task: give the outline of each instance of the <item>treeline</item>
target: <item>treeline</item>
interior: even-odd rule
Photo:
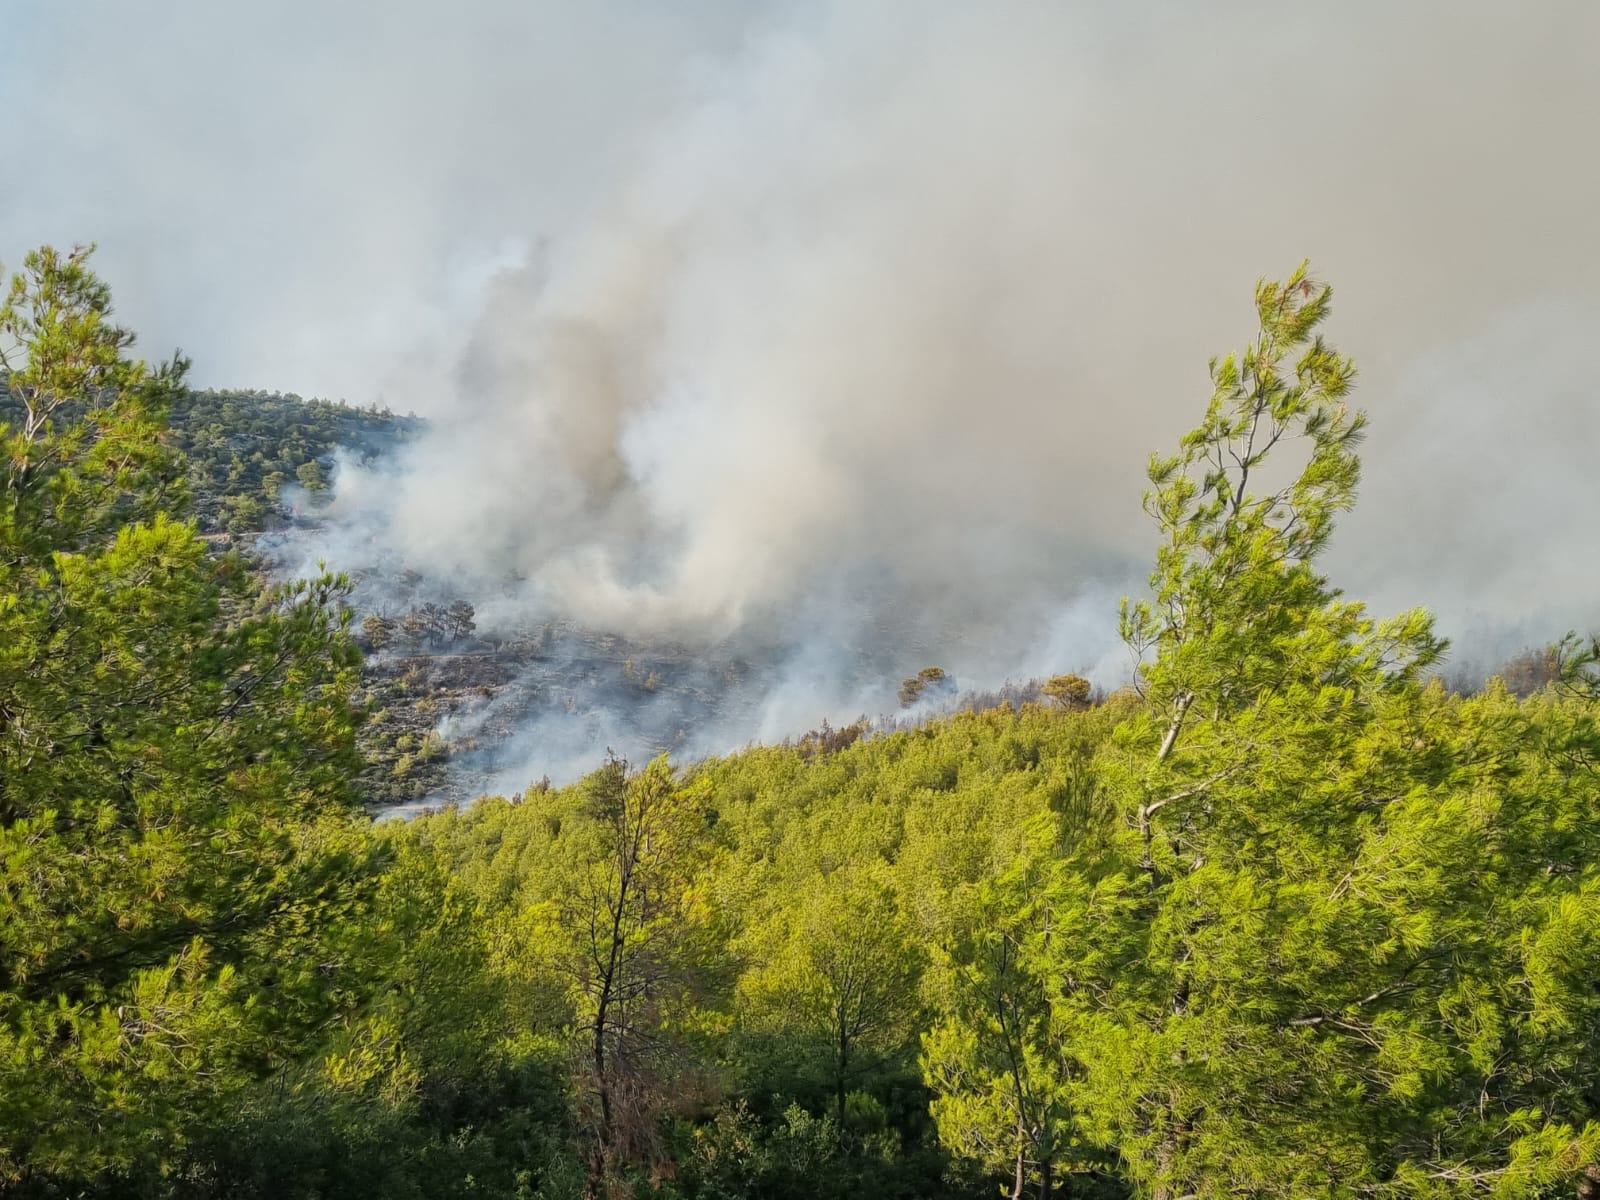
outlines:
[[[458,599],[447,604],[424,602],[413,606],[398,618],[384,614],[370,614],[361,623],[361,637],[366,648],[373,651],[381,651],[394,647],[412,651],[449,645],[470,637],[476,629],[475,609],[469,601]]]
[[[386,408],[356,408],[345,403],[252,390],[196,390],[178,386],[165,407],[163,442],[186,463],[186,511],[204,533],[251,534],[278,527],[301,506],[314,510],[333,481],[334,460],[341,454],[368,465],[422,432],[422,419],[390,413]],[[27,412],[5,383],[8,370],[0,367],[0,420],[17,430],[27,426]],[[67,402],[56,414],[56,424],[77,422],[84,412],[77,403]]]
[[[1301,274],[1257,290],[1260,335],[1241,356],[1219,360],[1204,420],[1149,469],[1158,548],[1150,600],[1125,605],[1122,632],[1146,663],[1137,687],[1100,701],[1067,675],[1032,699],[864,738],[854,726],[683,768],[609,761],[581,783],[377,826],[359,814],[355,640],[340,578],[267,589],[178,520],[189,470],[160,431],[185,367],[137,364],[83,253],[29,255],[0,314],[0,360],[23,418],[7,424],[0,552],[0,1194],[34,1197],[988,1197],[1528,1197],[1592,1195],[1600,1183],[1600,730],[1595,723],[1597,646],[1572,639],[1553,649],[1548,684],[1522,700],[1501,685],[1467,698],[1427,680],[1445,650],[1421,611],[1379,621],[1329,586],[1314,564],[1357,482],[1364,416],[1346,403],[1352,366],[1317,337],[1330,294]]]
[[[315,505],[330,483],[336,454],[345,453],[358,462],[371,462],[419,433],[421,421],[376,408],[357,408],[334,402],[256,391],[185,390],[174,397],[167,414],[167,443],[188,462],[193,515],[202,530],[244,534],[277,527],[286,511]]]
[[[278,527],[299,503],[314,507],[330,485],[336,457],[341,453],[368,464],[420,433],[422,421],[377,408],[357,408],[336,402],[256,391],[224,391],[177,388],[165,407],[165,443],[186,462],[187,510],[202,532],[248,534]],[[12,429],[25,427],[28,419],[24,406],[6,385],[8,373],[0,367],[0,416]],[[70,402],[56,416],[57,423],[78,421],[83,412]]]

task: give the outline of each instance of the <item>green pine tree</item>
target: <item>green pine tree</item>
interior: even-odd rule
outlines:
[[[182,464],[160,441],[163,410],[183,385],[183,360],[153,370],[126,355],[133,336],[110,321],[110,293],[88,268],[86,248],[63,255],[47,248],[28,255],[0,310],[0,355],[8,391],[0,437],[7,459],[0,482],[0,864],[0,1185],[73,1186],[101,1177],[158,1178],[175,1164],[188,1133],[213,1115],[223,1094],[301,1052],[309,1036],[368,986],[340,967],[349,917],[359,906],[370,850],[352,820],[357,656],[346,636],[345,583],[332,575],[263,592],[235,559],[210,559],[192,527],[168,515],[182,503]]]
[[[1345,405],[1354,369],[1317,336],[1331,297],[1300,268],[1286,283],[1258,286],[1259,338],[1242,356],[1212,363],[1215,392],[1203,421],[1172,456],[1152,458],[1146,506],[1162,532],[1150,600],[1124,605],[1124,636],[1147,658],[1140,677],[1144,711],[1123,725],[1099,765],[1102,791],[1122,818],[1112,841],[1065,864],[1055,885],[1054,1020],[1075,1064],[1075,1111],[1091,1139],[1116,1147],[1140,1194],[1166,1200],[1182,1196],[1342,1196],[1492,1192],[1519,1196],[1579,1175],[1600,1137],[1572,1031],[1593,1029],[1572,923],[1592,900],[1593,782],[1537,767],[1557,791],[1540,806],[1518,781],[1535,768],[1515,708],[1460,709],[1418,676],[1444,649],[1421,611],[1378,622],[1332,587],[1316,568],[1338,513],[1354,501],[1363,416]],[[1529,946],[1562,944],[1549,983],[1538,982]],[[1556,809],[1568,813],[1568,836],[1557,847],[1544,826]],[[1278,461],[1293,446],[1301,449],[1298,469]]]

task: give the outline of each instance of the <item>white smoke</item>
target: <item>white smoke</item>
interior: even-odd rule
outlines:
[[[1140,585],[1151,543],[1138,503],[1144,457],[1192,425],[1209,391],[1203,364],[1251,334],[1250,284],[1308,257],[1339,290],[1331,340],[1357,356],[1373,428],[1363,500],[1334,549],[1335,578],[1382,607],[1427,603],[1477,646],[1513,649],[1599,618],[1600,566],[1582,551],[1599,494],[1591,465],[1597,412],[1585,336],[1600,315],[1600,163],[1587,150],[1600,100],[1600,9],[1585,0],[1288,3],[816,3],[764,7],[478,4],[443,22],[420,4],[253,17],[176,4],[143,37],[184,28],[187,48],[220,69],[144,80],[131,127],[82,132],[127,70],[107,63],[143,28],[118,5],[88,5],[110,29],[71,44],[85,67],[66,111],[35,133],[105,158],[86,193],[61,152],[34,202],[0,201],[7,242],[34,240],[46,197],[77,236],[100,236],[108,275],[133,265],[132,319],[159,332],[184,324],[188,345],[247,384],[333,391],[427,413],[434,432],[380,475],[341,473],[335,527],[317,551],[348,567],[382,556],[428,566],[474,597],[482,624],[554,617],[775,664],[750,736],[873,709],[901,674],[936,661],[971,685],[1068,668],[1114,676],[1114,596]],[[35,15],[61,38],[68,17]]]

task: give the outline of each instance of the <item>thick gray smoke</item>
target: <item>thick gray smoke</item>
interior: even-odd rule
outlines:
[[[432,5],[274,6],[247,28],[215,6],[61,6],[33,13],[35,38],[81,64],[71,86],[45,78],[30,157],[47,165],[34,193],[0,199],[6,243],[98,236],[129,319],[153,334],[182,334],[210,378],[383,400],[431,416],[435,432],[385,472],[341,474],[334,530],[314,551],[356,569],[379,557],[426,565],[478,601],[481,625],[556,618],[782,666],[740,736],[771,735],[878,704],[899,674],[937,661],[971,684],[1071,668],[1115,676],[1114,597],[1141,580],[1151,544],[1138,504],[1144,458],[1193,424],[1208,391],[1204,362],[1250,335],[1250,284],[1308,257],[1339,289],[1331,339],[1357,356],[1374,422],[1363,501],[1335,548],[1335,577],[1384,608],[1424,603],[1485,659],[1600,617],[1600,563],[1585,551],[1600,492],[1591,465],[1600,423],[1586,345],[1600,315],[1600,161],[1589,151],[1600,100],[1600,8],[1585,0],[1276,3],[858,4],[478,4],[434,18]],[[132,70],[128,43],[182,59]]]

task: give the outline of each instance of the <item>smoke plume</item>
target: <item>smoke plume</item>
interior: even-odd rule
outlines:
[[[1597,619],[1600,566],[1581,550],[1599,497],[1590,461],[1600,425],[1585,343],[1600,314],[1600,162],[1588,149],[1600,97],[1600,10],[1585,0],[1229,3],[631,5],[471,4],[446,21],[427,5],[278,6],[246,17],[226,6],[174,4],[158,20],[109,2],[34,10],[32,37],[76,62],[73,79],[33,79],[47,97],[26,135],[46,169],[32,192],[0,199],[6,243],[98,236],[128,319],[158,339],[181,333],[207,377],[385,402],[430,416],[431,433],[396,462],[341,472],[331,527],[309,553],[355,569],[405,561],[471,595],[487,628],[557,618],[717,658],[771,664],[757,705],[727,737],[770,736],[881,704],[901,675],[935,661],[974,685],[1071,668],[1113,681],[1115,596],[1141,583],[1151,544],[1138,503],[1145,457],[1192,425],[1209,391],[1205,361],[1249,337],[1251,283],[1309,258],[1338,291],[1330,338],[1362,364],[1359,400],[1374,416],[1362,505],[1342,530],[1329,570],[1380,608],[1426,603],[1483,658]],[[128,61],[129,43],[182,62],[178,71]]]

